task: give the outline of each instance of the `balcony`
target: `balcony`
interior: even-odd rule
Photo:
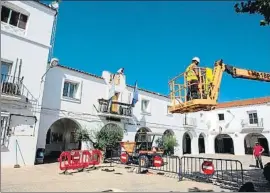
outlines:
[[[1,77],[1,87],[2,95],[5,96],[5,95],[8,96],[20,97],[22,93],[22,84],[23,78],[20,78],[8,75],[2,74]]]
[[[241,133],[245,133],[258,132],[262,132],[264,128],[263,122],[263,118],[259,119],[251,119],[253,120],[247,119],[243,119],[241,122],[241,124],[242,128]]]
[[[132,108],[131,104],[124,103],[116,101],[112,101],[110,106],[110,101],[105,99],[98,99],[99,106],[98,110],[100,115],[111,117],[132,117]]]
[[[188,128],[196,128],[197,126],[197,122],[196,118],[192,118],[184,117],[183,120],[183,127]]]

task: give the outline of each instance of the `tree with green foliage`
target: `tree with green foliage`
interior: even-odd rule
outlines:
[[[90,137],[93,142],[94,148],[99,149],[103,151],[105,151],[107,147],[113,148],[117,148],[115,147],[119,146],[119,142],[123,139],[124,133],[127,132],[118,126],[119,125],[108,123],[110,124],[105,125],[101,130],[92,130],[90,136]]]
[[[172,155],[174,152],[174,148],[178,146],[179,146],[179,145],[175,136],[173,135],[165,135],[160,138],[159,138],[155,141],[158,147],[159,148],[164,149],[164,154],[167,155]]]
[[[253,0],[255,1],[250,1],[246,2],[236,3],[234,7],[236,12],[239,13],[260,14],[264,17],[264,19],[260,21],[260,25],[263,26],[270,25],[270,0]]]
[[[101,150],[103,153],[103,160],[105,159],[107,150],[114,149],[118,148],[120,144],[119,142],[123,139],[124,133],[127,132],[118,126],[118,125],[110,123],[106,125],[100,130],[98,129],[86,129],[88,128],[82,129],[78,129],[75,134],[75,138],[76,142],[84,141],[86,142],[90,142],[92,143],[94,148],[97,149]]]
[[[91,142],[96,149],[104,150],[108,147],[112,147],[112,148],[116,147],[123,138],[124,133],[125,131],[115,124],[106,124],[101,130],[93,129],[86,129],[88,128],[80,129],[76,130],[75,135],[75,140],[76,142],[83,141],[87,142],[87,141]]]
[[[89,133],[87,128],[82,128],[84,129],[77,129],[75,132],[75,133],[74,137],[76,142],[84,141],[88,141],[93,142],[90,136],[90,133]]]

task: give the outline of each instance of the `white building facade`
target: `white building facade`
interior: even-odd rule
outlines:
[[[44,82],[42,83],[41,78],[46,71],[52,31],[56,13],[56,10],[49,7],[36,1],[1,1],[1,101],[0,105],[1,111],[1,165],[13,165],[17,164],[24,165],[33,165],[35,157],[38,132],[39,128],[40,114],[40,110],[38,110],[42,100]]]
[[[216,153],[229,153],[237,155],[243,155],[252,153],[252,149],[256,141],[258,142],[263,146],[265,150],[264,155],[269,155],[270,129],[270,122],[269,118],[270,108],[270,97],[261,98],[246,100],[229,102],[220,104],[218,105],[216,110],[209,112],[203,114],[208,121],[209,129],[209,139],[208,137],[209,144],[207,153],[211,154]]]
[[[219,104],[216,110],[205,112],[205,111],[183,115],[177,114],[170,114],[167,109],[170,104],[168,97],[149,91],[139,89],[139,99],[134,108],[130,107],[133,96],[133,87],[126,85],[126,79],[129,75],[116,75],[112,80],[113,74],[105,71],[99,76],[91,74],[67,67],[61,66],[57,66],[49,71],[46,78],[45,89],[42,106],[42,113],[37,147],[46,149],[46,154],[53,152],[75,149],[85,148],[74,141],[72,136],[76,129],[81,128],[85,128],[88,130],[99,130],[109,125],[115,125],[128,132],[124,136],[123,141],[134,141],[137,131],[141,129],[148,131],[162,134],[168,131],[174,134],[179,144],[175,149],[174,154],[180,156],[184,154],[190,154],[197,155],[201,153],[211,154],[220,153],[225,153],[239,155],[243,155],[250,153],[255,141],[259,141],[265,148],[265,154],[269,155],[270,123],[268,118],[270,110],[270,97],[257,99],[224,103]],[[114,79],[115,83],[115,89],[116,93],[113,99],[112,108],[108,110],[108,101],[110,93],[111,83]]]
[[[117,74],[114,78],[112,73],[105,71],[99,76],[59,65],[49,70],[42,83],[41,79],[47,69],[47,62],[53,25],[55,18],[56,11],[38,2],[32,1],[13,1],[2,3],[1,13],[6,17],[1,17],[1,127],[1,165],[31,165],[35,164],[36,151],[40,148],[45,149],[45,155],[57,154],[65,150],[88,148],[92,144],[77,143],[74,137],[76,129],[100,130],[111,126],[115,126],[127,131],[124,135],[123,141],[134,141],[138,130],[144,130],[162,134],[167,131],[176,136],[179,146],[175,148],[174,154],[180,156],[184,154],[191,154],[196,155],[202,153],[210,154],[219,153],[229,153],[239,155],[250,153],[255,141],[259,141],[265,148],[267,154],[269,155],[270,128],[269,109],[270,97],[265,98],[219,104],[216,110],[208,112],[200,112],[183,115],[167,113],[170,102],[168,97],[147,90],[139,89],[139,96],[135,108],[131,106],[134,87],[126,85],[127,75]],[[109,100],[112,80],[115,84],[115,93],[111,106]],[[143,86],[138,80],[138,87]],[[13,18],[21,18],[17,21]]]

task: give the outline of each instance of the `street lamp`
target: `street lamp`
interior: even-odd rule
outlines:
[[[52,68],[58,65],[59,64],[59,60],[56,58],[52,58],[50,62],[50,68]]]
[[[59,59],[55,58],[52,58],[51,60],[48,68],[41,78],[41,82],[45,81],[44,80],[45,75],[47,74],[50,69],[56,67],[59,63]]]

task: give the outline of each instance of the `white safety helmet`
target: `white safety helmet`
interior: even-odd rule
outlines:
[[[200,63],[200,59],[198,57],[194,57],[192,60],[193,61],[198,61],[196,62]]]

